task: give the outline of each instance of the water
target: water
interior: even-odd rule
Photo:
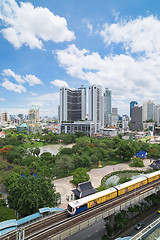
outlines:
[[[107,187],[110,183],[111,184],[117,185],[120,178],[123,177],[127,177],[131,178],[131,180],[144,176],[144,174],[142,173],[119,173],[121,174],[114,175],[110,177],[106,180],[105,184]]]
[[[55,155],[59,152],[60,148],[60,147],[71,148],[72,148],[73,144],[63,145],[65,144],[51,144],[53,145],[48,145],[41,147],[40,148],[40,155],[45,152],[50,152],[50,153]]]

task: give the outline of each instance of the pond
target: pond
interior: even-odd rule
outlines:
[[[59,151],[60,147],[71,148],[72,148],[73,144],[63,145],[65,144],[50,144],[52,145],[48,145],[40,147],[40,155],[45,152],[50,152],[52,154],[56,155]]]
[[[110,177],[106,180],[105,185],[107,186],[111,184],[116,185],[118,185],[118,181],[119,181],[121,177],[128,177],[132,179],[130,180],[136,179],[136,178],[144,176],[144,175],[145,174],[141,173],[129,172],[131,173],[127,172],[126,173],[122,173],[115,175],[114,175]]]

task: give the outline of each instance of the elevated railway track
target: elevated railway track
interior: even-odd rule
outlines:
[[[14,231],[6,235],[1,237],[0,239],[5,240],[18,240],[23,239],[30,240],[61,239],[65,239],[65,235],[64,232],[67,232],[68,236],[81,229],[86,224],[90,225],[94,223],[93,219],[97,219],[98,217],[102,219],[119,211],[130,205],[135,203],[135,200],[139,201],[148,196],[160,190],[160,179],[156,181],[144,186],[126,194],[96,206],[96,207],[88,209],[87,211],[83,212],[72,217],[69,217],[66,210],[56,215],[51,216],[40,220],[36,223],[31,224],[26,226],[22,226],[21,235],[18,239],[17,235],[17,231]]]

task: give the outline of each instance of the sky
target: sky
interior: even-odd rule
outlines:
[[[60,0],[56,1],[46,0],[0,0],[0,112],[7,112],[11,115],[16,115],[21,113],[27,114],[32,105],[38,106],[40,110],[40,116],[57,116],[58,112],[59,98],[59,89],[64,86],[76,89],[82,85],[87,88],[93,84],[101,85],[103,89],[108,88],[112,91],[112,107],[117,107],[120,115],[125,114],[129,115],[129,107],[130,101],[136,100],[141,106],[144,101],[152,100],[155,104],[160,104],[160,0],[99,0]]]

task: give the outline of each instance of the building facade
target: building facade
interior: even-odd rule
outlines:
[[[111,100],[111,91],[107,88],[105,88],[105,93],[104,94],[105,100],[106,114],[106,125],[112,126],[111,125],[111,117],[112,111],[111,113],[112,108],[111,105],[112,107]]]
[[[130,116],[131,118],[131,113],[132,107],[135,107],[133,106],[138,105],[138,102],[136,101],[131,101],[130,104]]]
[[[60,102],[59,115],[60,123],[66,121],[72,121],[85,120],[86,116],[86,88],[83,87],[85,86],[81,86],[78,90],[66,88],[66,87],[60,89]]]
[[[104,126],[104,116],[103,112],[104,104],[102,94],[102,87],[98,85],[93,85],[89,87],[88,111],[88,120],[93,122],[95,125],[95,132],[99,132],[101,128],[105,127]]]
[[[2,113],[1,114],[1,122],[6,122],[10,121],[10,118],[8,113],[6,112]]]
[[[152,122],[150,121],[155,121],[155,104],[151,101],[145,101],[147,102],[143,102],[143,111],[142,118],[143,122],[149,121]]]
[[[30,110],[29,109],[28,118],[28,123],[31,124],[35,124],[39,122],[39,108],[35,106],[32,106]]]
[[[142,117],[142,106],[134,105],[136,106],[132,107],[131,116],[130,129],[133,130],[143,130]]]

